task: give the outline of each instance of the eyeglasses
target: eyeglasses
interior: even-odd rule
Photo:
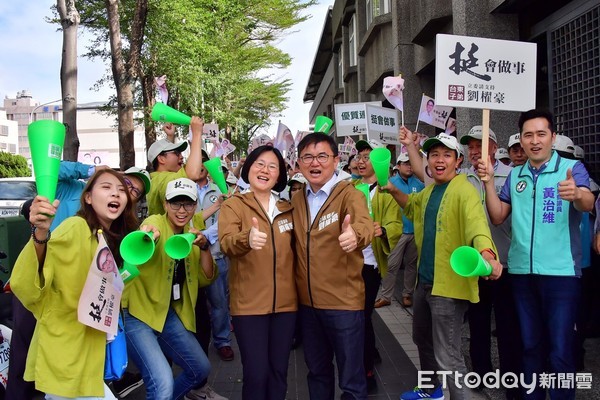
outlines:
[[[166,155],[170,153],[172,153],[176,155],[177,156],[179,156],[183,153],[179,150],[168,150],[170,151],[165,151],[160,153],[159,155]]]
[[[252,166],[259,170],[261,170],[265,168],[266,167],[267,168],[269,172],[277,172],[279,171],[279,167],[278,165],[273,163],[269,164],[267,164],[263,161],[262,160],[258,160],[254,162]]]
[[[365,163],[369,161],[370,159],[370,155],[358,155],[354,157],[357,162],[361,161],[364,161]]]
[[[195,202],[168,202],[169,205],[172,210],[177,211],[181,209],[182,206],[186,212],[194,211],[197,205]]]
[[[315,156],[311,154],[308,154],[300,157],[300,159],[304,164],[308,165],[312,163],[315,158],[320,164],[323,164],[327,162],[332,155],[324,153],[321,153]]]
[[[133,185],[132,181],[127,178],[124,178],[124,182],[125,182],[130,193],[135,199],[139,199],[142,195],[142,192]]]

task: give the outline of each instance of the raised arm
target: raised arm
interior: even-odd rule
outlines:
[[[477,172],[479,176],[484,183],[485,190],[486,206],[490,220],[494,225],[498,225],[504,222],[511,212],[511,206],[507,203],[501,201],[496,191],[494,183],[494,173],[493,164],[489,158],[486,165],[481,158],[478,163]]]
[[[194,181],[199,180],[202,164],[202,155],[201,151],[202,141],[202,134],[204,123],[203,119],[194,115],[191,121],[190,128],[192,132],[192,139],[190,149],[190,154],[185,166],[185,170],[188,178]]]
[[[425,182],[424,177],[424,170],[422,162],[422,158],[414,139],[415,134],[417,138],[418,136],[416,132],[412,132],[404,126],[401,126],[399,134],[399,139],[406,149],[413,172],[416,177],[423,182]]]

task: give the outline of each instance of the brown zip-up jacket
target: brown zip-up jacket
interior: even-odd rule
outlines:
[[[362,276],[363,260],[362,250],[372,241],[374,233],[373,222],[370,217],[364,195],[349,182],[338,177],[339,181],[333,189],[311,224],[310,211],[307,203],[306,188],[292,198],[297,260],[296,273],[296,282],[300,304],[320,309],[341,310],[363,310],[365,301],[364,284]],[[342,224],[347,213],[351,216],[351,225],[357,235],[358,245],[353,252],[347,253],[341,248],[338,238],[342,232]]]
[[[294,279],[294,262],[292,206],[288,201],[279,200],[276,204],[278,213],[271,224],[265,211],[252,192],[236,194],[221,205],[218,223],[218,230],[221,249],[230,259],[229,281],[230,295],[230,315],[263,315],[278,312],[290,312],[297,311],[297,297]],[[267,244],[260,250],[253,250],[249,244],[249,234],[252,227],[252,217],[256,217],[259,222],[259,231],[267,233]]]

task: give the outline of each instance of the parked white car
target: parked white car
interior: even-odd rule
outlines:
[[[16,178],[0,178],[0,217],[16,216],[19,215],[21,206],[24,202],[36,196],[37,192],[36,188],[35,179],[31,177],[20,177]]]

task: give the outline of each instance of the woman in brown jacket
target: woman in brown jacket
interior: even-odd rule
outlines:
[[[218,230],[221,249],[230,259],[229,285],[230,289],[230,308],[243,366],[243,383],[242,398],[248,400],[284,400],[287,389],[287,368],[296,319],[297,299],[294,276],[293,228],[291,203],[278,199],[272,191],[280,192],[285,189],[287,182],[285,162],[279,151],[271,146],[260,146],[250,153],[242,169],[241,178],[250,184],[249,190],[233,196],[221,205]]]

